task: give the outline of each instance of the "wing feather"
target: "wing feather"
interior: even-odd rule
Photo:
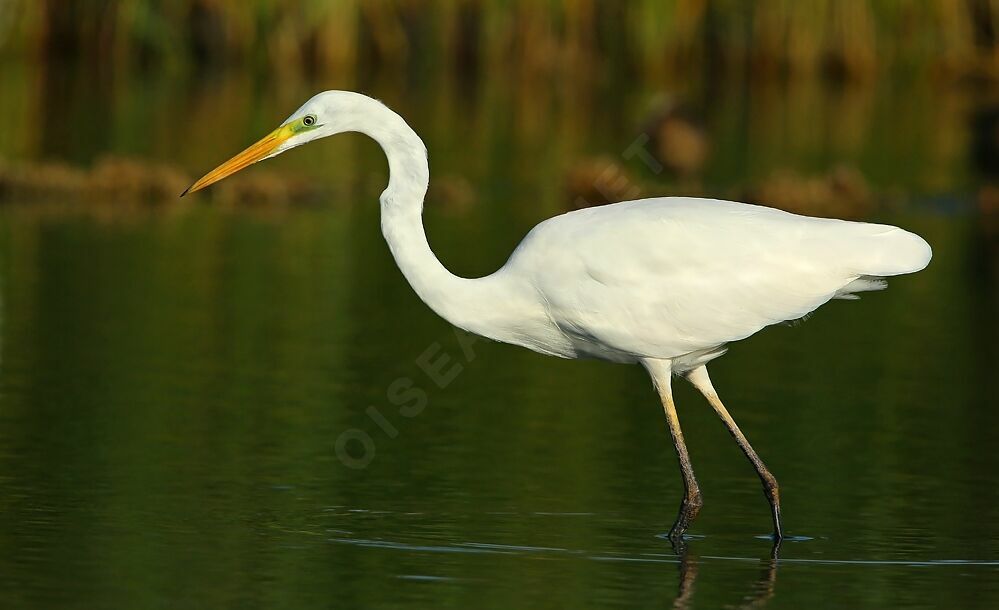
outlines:
[[[917,236],[894,227],[800,216],[769,208],[723,201],[691,198],[658,198],[621,203],[571,212],[539,224],[519,246],[506,266],[529,278],[548,307],[548,316],[563,332],[577,340],[644,357],[670,358],[714,347],[749,336],[767,325],[800,318],[839,294],[860,277],[899,274],[929,261],[929,247]],[[892,259],[892,251],[901,251],[906,260]]]

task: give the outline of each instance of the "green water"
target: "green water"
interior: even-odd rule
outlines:
[[[754,474],[707,404],[685,383],[676,384],[680,414],[706,503],[680,556],[665,539],[683,489],[660,406],[639,367],[559,360],[458,335],[419,302],[396,269],[379,234],[376,199],[385,176],[375,147],[355,138],[289,154],[271,167],[351,184],[324,205],[308,208],[231,210],[196,201],[185,208],[78,211],[21,203],[0,210],[0,601],[6,607],[152,608],[173,607],[361,608],[689,607],[998,607],[999,535],[996,236],[970,211],[961,153],[931,150],[934,121],[925,113],[891,115],[891,100],[875,96],[862,138],[842,152],[835,141],[764,140],[726,119],[743,115],[735,101],[712,122],[719,143],[706,180],[718,188],[769,167],[766,157],[816,163],[843,154],[879,181],[917,193],[943,189],[876,210],[871,216],[924,234],[936,251],[930,268],[856,302],[832,302],[801,325],[775,327],[736,345],[711,367],[713,378],[734,416],[780,481],[787,534],[777,562],[771,559],[769,512]],[[526,115],[487,90],[469,100],[454,92],[425,92],[410,100],[402,91],[383,95],[400,103],[429,142],[434,175],[467,176],[476,196],[465,208],[430,207],[426,221],[433,248],[454,272],[473,276],[494,270],[533,223],[559,210],[562,160],[580,152],[616,155],[632,140],[630,116],[600,95],[571,120],[556,112],[568,99]],[[95,115],[82,140],[55,137],[74,122],[60,115],[42,138],[20,126],[0,143],[13,158],[59,157],[88,162],[103,151],[147,154],[201,172],[267,129],[301,102],[268,99],[246,108],[226,102],[240,97],[224,87],[159,101],[153,85],[117,99],[115,118]],[[7,106],[32,116],[31,92],[7,92]],[[897,140],[883,137],[878,117],[914,127]],[[593,136],[580,134],[605,109]],[[963,125],[963,115],[946,116],[945,125]],[[87,99],[69,112],[85,116]]]

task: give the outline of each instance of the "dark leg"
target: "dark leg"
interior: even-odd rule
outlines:
[[[728,430],[743,452],[753,465],[763,485],[764,493],[770,505],[772,515],[775,541],[779,541],[782,537],[780,514],[779,491],[776,479],[767,468],[718,397],[717,393],[713,387],[705,367],[701,366],[687,374],[688,380],[702,392],[726,426]]]
[[[676,520],[670,531],[669,535],[671,539],[681,538],[700,510],[703,504],[702,496],[696,480],[671,393],[662,398],[670,431],[679,462],[684,483],[685,494],[681,502]]]
[[[683,478],[685,492],[675,521],[668,535],[671,540],[680,539],[703,505],[702,497],[694,473],[672,396],[670,364],[666,361],[654,361],[645,364],[649,370],[661,398]]]

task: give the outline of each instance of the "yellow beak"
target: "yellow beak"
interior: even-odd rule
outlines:
[[[277,148],[294,134],[290,124],[278,128],[263,138],[207,174],[197,181],[181,194],[181,198],[188,193],[193,193],[245,168],[250,165],[267,157],[275,152]]]

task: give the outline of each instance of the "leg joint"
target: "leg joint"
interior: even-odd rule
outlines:
[[[760,475],[766,493],[769,498],[774,499],[779,498],[779,486],[775,477],[768,471],[764,470]]]

